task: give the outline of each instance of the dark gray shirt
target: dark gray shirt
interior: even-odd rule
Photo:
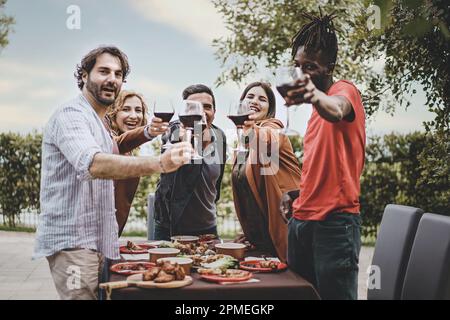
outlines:
[[[217,225],[216,219],[217,211],[215,200],[217,195],[216,183],[220,175],[220,158],[217,151],[217,143],[211,143],[205,150],[203,155],[201,175],[190,200],[183,213],[177,226],[177,233],[182,233],[187,234],[209,229]]]

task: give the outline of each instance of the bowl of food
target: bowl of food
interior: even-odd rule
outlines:
[[[196,243],[199,241],[199,237],[198,236],[182,235],[176,235],[178,236],[173,236],[172,235],[171,240],[175,242],[175,241],[182,244]]]
[[[173,257],[177,256],[180,252],[180,250],[175,248],[154,248],[148,250],[150,257],[150,262],[156,263],[157,260],[161,258],[172,257]]]
[[[190,275],[192,266],[193,265],[193,261],[191,258],[179,257],[168,257],[164,258],[161,258],[157,260],[157,263],[163,263],[167,261],[171,263],[172,264],[177,264],[183,268],[185,272],[185,274]]]
[[[216,251],[220,254],[229,255],[241,261],[244,257],[246,247],[244,244],[238,243],[233,243],[229,242],[231,243],[221,243],[215,244]]]

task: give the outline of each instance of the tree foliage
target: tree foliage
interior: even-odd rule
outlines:
[[[147,217],[147,203],[149,193],[155,193],[160,176],[158,175],[152,175],[148,176],[141,177],[138,187],[136,191],[135,197],[132,203],[132,210],[138,217],[145,218]],[[154,139],[151,143],[151,147],[154,153],[157,154],[160,152],[160,143],[159,139]]]
[[[223,71],[216,81],[216,85],[222,85],[231,80],[240,84],[248,76],[262,68],[266,68],[273,71],[279,65],[287,63],[291,59],[289,54],[292,38],[305,21],[301,14],[303,12],[318,12],[317,1],[284,0],[280,1],[262,0],[264,1],[236,0],[231,2],[227,0],[212,0],[216,7],[223,16],[227,27],[231,32],[230,36],[213,40],[213,45],[216,49],[216,58],[222,63]],[[360,63],[365,58],[370,59],[377,56],[377,52],[367,52],[365,57],[355,55],[359,40],[367,35],[366,24],[366,8],[363,2],[351,0],[343,0],[339,1],[330,1],[322,7],[324,12],[330,12],[335,11],[338,15],[334,22],[339,34],[339,48],[338,59],[335,71],[337,77],[352,80],[360,84],[368,84],[377,76],[369,63]],[[380,98],[373,90],[373,87],[368,86],[364,92],[367,101],[366,106],[368,113],[371,114],[377,110]]]
[[[427,212],[450,215],[450,183],[447,175],[438,175],[434,181],[429,182],[425,180],[429,175],[428,170],[434,166],[434,162],[428,162],[426,166],[422,165],[423,150],[430,146],[439,145],[439,135],[416,132],[404,135],[389,134],[384,136],[375,136],[369,137],[366,149],[366,158],[364,170],[361,179],[361,191],[360,200],[363,219],[363,235],[367,237],[376,236],[385,206],[390,203],[402,204],[421,208]],[[302,154],[302,147],[301,139],[291,139],[295,154]],[[303,159],[299,158],[300,164]]]
[[[0,208],[9,227],[16,227],[16,218],[21,211],[27,209],[39,209],[40,174],[41,158],[41,149],[42,135],[35,133],[23,136],[15,133],[0,133]]]
[[[448,1],[442,0],[380,0],[374,1],[336,0],[334,1],[321,1],[321,11],[329,13],[335,11],[337,15],[334,21],[338,33],[339,43],[338,59],[335,71],[335,77],[352,80],[361,88],[367,115],[370,116],[380,109],[390,112],[395,111],[395,101],[407,107],[410,101],[410,95],[416,93],[413,85],[417,82],[424,86],[427,96],[427,107],[436,114],[436,119],[430,126],[448,126],[449,109],[449,60],[450,52],[449,41],[450,37],[449,26],[450,17]],[[301,12],[319,12],[318,1],[282,0],[275,1],[267,0],[258,1],[248,0],[213,0],[214,4],[223,17],[231,35],[213,40],[213,45],[216,49],[216,57],[221,63],[223,71],[216,81],[216,85],[222,85],[229,81],[240,83],[248,76],[263,68],[271,70],[290,60],[289,53],[292,38],[304,22]],[[371,25],[374,15],[371,4],[380,8],[380,25]],[[377,72],[373,63],[380,60],[385,63],[383,72]]]
[[[213,45],[216,49],[216,56],[224,70],[215,83],[220,86],[229,81],[240,83],[249,76],[262,69],[272,70],[290,60],[289,49],[292,38],[304,22],[301,13],[306,11],[318,14],[320,3],[322,11],[327,13],[336,12],[338,16],[333,20],[338,31],[339,45],[338,57],[335,73],[336,78],[344,78],[355,82],[362,92],[367,117],[378,111],[394,112],[397,107],[408,107],[418,85],[424,87],[426,98],[425,107],[435,115],[434,120],[424,123],[427,134],[418,138],[407,137],[409,151],[416,150],[410,155],[414,161],[414,184],[407,184],[408,190],[402,191],[412,195],[414,188],[424,188],[420,194],[428,192],[426,197],[411,201],[420,207],[429,206],[448,212],[450,165],[450,33],[449,28],[450,16],[449,3],[445,0],[376,0],[372,1],[344,0],[325,1],[299,0],[258,1],[246,0],[212,0],[232,35],[214,40]],[[367,171],[374,186],[386,187],[385,193],[397,194],[405,185],[398,180],[399,185],[392,185],[399,169],[388,163],[374,164],[368,160]],[[386,204],[392,200],[400,201],[402,197],[390,198],[384,193],[375,195]],[[388,150],[392,147],[388,136],[382,146]],[[431,206],[430,201],[447,204],[440,207]],[[377,62],[382,62],[383,67],[381,72],[375,68]],[[380,25],[376,24],[377,7],[380,13]],[[403,170],[408,160],[404,157],[405,163],[396,165]],[[373,151],[368,149],[368,158]],[[373,204],[366,202],[369,207]]]
[[[398,135],[392,134],[381,137],[375,136],[369,138],[366,150],[366,164],[361,180],[361,194],[360,199],[363,218],[363,235],[368,236],[375,236],[384,208],[389,203],[399,203],[419,207],[428,212],[449,214],[450,188],[449,179],[442,175],[437,176],[434,181],[429,182],[425,180],[430,174],[426,171],[441,163],[437,162],[431,162],[425,167],[421,165],[422,150],[428,146],[439,145],[437,140],[439,136],[415,132],[407,135]],[[10,227],[17,225],[16,217],[22,210],[39,209],[39,204],[41,149],[42,135],[37,133],[26,135],[21,135],[13,133],[1,133],[0,138],[0,213],[4,215]],[[160,175],[154,175],[146,177],[142,177],[133,202],[132,217],[147,217],[147,198],[149,193],[155,192]],[[218,213],[219,217],[235,216],[235,212],[231,184],[232,167],[231,163],[226,163],[221,190],[221,197],[218,204]],[[290,139],[301,166],[303,145],[301,137],[295,137]],[[155,150],[159,150],[158,143],[153,143]]]
[[[15,22],[13,17],[5,15],[3,12],[7,0],[0,0],[0,50],[8,45],[8,36],[9,34],[12,30],[12,26]]]

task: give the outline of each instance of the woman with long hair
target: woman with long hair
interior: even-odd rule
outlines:
[[[148,109],[146,104],[142,95],[133,91],[123,90],[119,94],[113,105],[110,108],[107,114],[107,124],[114,139],[117,143],[119,153],[123,155],[133,156],[138,154],[138,147],[166,131],[168,124],[156,117],[152,119],[151,124],[147,125],[147,116]],[[116,214],[119,230],[119,236],[121,235],[129,215],[132,202],[139,184],[140,177],[121,180],[115,180],[115,196]]]
[[[276,107],[275,96],[269,84],[262,82],[253,82],[246,87],[241,96],[240,101],[248,103],[253,113],[249,121],[245,122],[245,133],[250,140],[248,144],[248,151],[237,154],[233,163],[232,178],[232,185],[236,212],[244,233],[240,241],[247,240],[259,250],[277,256],[283,261],[287,261],[287,223],[279,213],[279,205],[283,193],[297,188],[300,180],[300,171],[298,162],[295,156],[290,142],[287,136],[281,134],[282,122],[275,118]]]

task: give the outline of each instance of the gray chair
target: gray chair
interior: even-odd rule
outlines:
[[[425,213],[420,221],[412,249],[406,273],[402,294],[402,299],[407,300],[415,299],[416,300],[450,300],[450,217],[436,214]]]
[[[148,196],[147,211],[147,216],[148,240],[154,240],[154,235],[155,231],[154,224],[154,220],[155,200],[155,194],[151,192]]]
[[[373,270],[379,272],[379,282],[377,286],[369,286],[367,294],[368,300],[397,300],[401,298],[401,293],[405,274],[412,246],[419,222],[423,212],[421,209],[407,206],[388,204],[385,209],[376,242],[372,263]]]

